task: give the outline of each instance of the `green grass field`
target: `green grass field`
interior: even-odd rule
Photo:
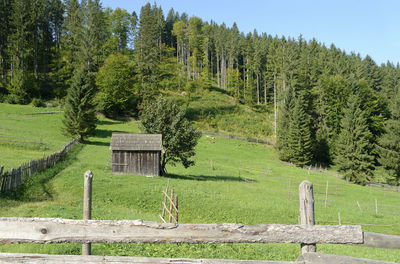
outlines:
[[[273,110],[264,106],[255,106],[251,107],[243,105],[237,103],[234,98],[226,94],[225,91],[218,89],[213,89],[195,93],[189,101],[187,96],[177,93],[170,93],[166,95],[186,109],[188,118],[193,121],[195,128],[205,131],[218,132],[243,137],[256,138],[266,140],[271,140],[273,136]]]
[[[279,161],[273,147],[217,137],[203,136],[196,149],[195,166],[185,170],[182,166],[166,168],[170,174],[170,185],[179,196],[180,223],[210,223],[233,222],[247,224],[296,224],[298,217],[297,188],[301,181],[307,179],[314,184],[316,224],[337,224],[339,211],[343,223],[359,223],[379,225],[400,224],[400,194],[380,189],[349,184],[335,176],[301,169]],[[83,173],[87,170],[93,170],[93,219],[141,219],[158,222],[161,211],[162,191],[167,186],[168,178],[164,177],[149,178],[136,175],[112,175],[109,168],[104,172],[111,155],[109,148],[111,132],[139,132],[138,122],[123,122],[100,118],[96,136],[89,139],[88,144],[75,146],[67,156],[66,160],[46,171],[35,175],[16,191],[0,196],[0,216],[82,218]],[[299,245],[267,244],[236,244],[202,245],[173,244],[169,245],[144,244],[93,244],[93,255],[121,255],[167,257],[250,259],[293,260],[300,254]],[[36,111],[53,111],[49,109],[35,109],[31,107],[0,104],[0,132],[15,137],[34,137],[41,133],[48,153],[60,149],[69,139],[62,136],[60,130],[62,114],[49,115],[25,116],[24,113]],[[367,248],[356,246],[318,245],[318,251],[334,254],[385,260],[400,263],[400,250],[388,250]],[[33,150],[25,146],[0,142],[0,161],[9,167],[43,155],[43,149]],[[0,252],[22,252],[64,254],[80,254],[80,244],[44,245],[17,245],[1,244]],[[388,227],[368,225],[363,227],[364,231],[387,233],[400,233],[400,226]],[[325,208],[325,194],[328,181],[327,205]],[[375,198],[378,203],[378,215],[375,211]],[[14,149],[22,152],[13,156]],[[391,206],[394,211],[383,211]],[[213,159],[214,169],[209,165]]]
[[[58,112],[62,109],[56,108],[38,108],[30,106],[18,106],[5,104],[1,104],[0,109],[0,166],[4,165],[6,170],[17,166],[26,161],[39,158],[59,150],[67,143],[69,139],[61,134],[61,114],[30,115],[33,113],[44,112]],[[44,144],[36,144],[40,142]]]

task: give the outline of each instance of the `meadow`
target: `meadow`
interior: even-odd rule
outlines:
[[[214,223],[231,222],[246,224],[296,224],[298,220],[298,186],[302,180],[310,180],[314,185],[316,224],[338,224],[338,212],[342,223],[362,223],[364,231],[400,234],[400,194],[376,188],[354,185],[330,174],[302,169],[280,161],[273,147],[269,146],[218,137],[202,136],[196,149],[195,166],[185,169],[181,166],[167,166],[168,177],[148,177],[136,175],[112,175],[109,162],[111,154],[109,147],[112,132],[140,133],[140,124],[135,121],[119,121],[99,117],[96,136],[89,138],[86,144],[79,144],[69,152],[66,159],[52,168],[32,177],[16,190],[0,196],[0,216],[39,217],[58,217],[76,219],[82,219],[83,174],[88,170],[93,171],[93,219],[141,219],[151,221],[160,221],[162,193],[168,181],[179,197],[179,223]],[[24,115],[31,112],[58,111],[50,108],[40,109],[27,106],[0,104],[0,134],[16,138],[36,138],[41,135],[45,146],[0,142],[0,162],[8,169],[32,158],[39,158],[44,153],[58,150],[70,140],[63,136],[60,131],[62,114],[44,115]],[[93,244],[93,255],[118,255],[168,257],[246,259],[294,260],[299,256],[299,245],[271,244],[235,244],[201,245],[173,244],[166,245],[148,244]],[[400,250],[392,250],[365,248],[360,246],[318,245],[317,250],[325,253],[377,259],[400,263]],[[0,252],[24,252],[58,254],[80,254],[80,244],[40,245],[23,244],[19,245],[0,244]],[[391,206],[392,211],[384,211],[384,206]],[[326,198],[326,186],[328,182],[328,194]],[[378,215],[375,205],[377,201]]]
[[[216,132],[242,137],[255,138],[265,140],[273,140],[273,112],[272,107],[261,105],[248,106],[237,103],[235,99],[227,94],[223,89],[213,88],[209,90],[197,91],[192,96],[184,96],[180,93],[170,91],[166,93],[167,97],[171,98],[187,111],[187,117],[192,121],[195,128],[203,131]]]

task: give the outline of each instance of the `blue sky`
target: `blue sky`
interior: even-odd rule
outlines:
[[[390,61],[396,64],[400,61],[400,0],[394,0],[256,0],[159,0],[155,2],[161,6],[166,15],[171,7],[180,13],[185,12],[190,16],[197,16],[206,21],[213,20],[219,24],[223,22],[230,27],[236,21],[240,31],[247,33],[256,29],[259,33],[264,32],[272,35],[298,37],[301,33],[304,39],[309,40],[313,38],[329,46],[332,42],[337,47],[349,53],[353,51],[364,57],[368,54],[373,58],[378,65]],[[112,8],[121,7],[131,12],[136,11],[139,15],[141,6],[148,2],[143,0],[102,0],[103,6]]]

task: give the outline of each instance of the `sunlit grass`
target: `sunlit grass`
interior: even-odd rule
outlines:
[[[195,166],[185,169],[181,166],[166,168],[170,174],[170,186],[174,188],[179,197],[179,218],[181,223],[210,223],[233,222],[247,224],[296,224],[298,220],[298,186],[302,180],[306,179],[314,183],[316,220],[317,224],[337,224],[339,211],[342,223],[364,223],[386,225],[400,223],[400,214],[388,214],[383,211],[375,212],[375,198],[379,206],[390,205],[399,208],[400,194],[393,192],[384,192],[380,189],[349,184],[337,177],[313,171],[304,170],[278,160],[274,147],[217,137],[203,136],[196,149]],[[96,136],[89,139],[87,144],[75,146],[67,156],[66,160],[51,169],[34,176],[16,192],[0,197],[0,216],[82,218],[83,175],[86,170],[92,170],[94,175],[93,184],[93,219],[142,219],[150,221],[158,221],[161,212],[162,190],[167,186],[168,178],[162,177],[149,178],[137,175],[112,175],[109,160],[111,156],[109,145],[112,132],[139,132],[138,123],[133,121],[123,122],[100,118]],[[93,255],[120,255],[166,257],[249,259],[294,260],[300,254],[299,245],[269,244],[238,244],[202,245],[172,244],[168,245],[146,244],[93,244]],[[373,249],[351,246],[318,245],[318,250],[326,253],[385,260],[400,263],[400,250]],[[0,246],[0,252],[25,252],[59,254],[80,254],[80,244],[44,245],[4,245]],[[400,233],[400,227],[387,227],[363,226],[364,231],[388,233]],[[61,115],[46,115],[41,121],[30,125],[32,130],[45,126],[48,118],[56,123],[60,121]],[[55,141],[59,139],[61,147],[68,139],[62,142],[59,127],[50,126],[46,132],[49,136],[54,133]],[[327,205],[325,208],[325,194],[327,181],[328,185]],[[15,164],[25,161],[14,156]],[[0,104],[0,108],[12,106]]]

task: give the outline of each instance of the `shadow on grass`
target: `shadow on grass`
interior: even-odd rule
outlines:
[[[101,129],[96,129],[96,133],[95,137],[102,138],[111,138],[113,132],[114,133],[125,133],[127,132],[113,130]]]
[[[236,105],[229,105],[227,106],[214,106],[190,107],[186,109],[186,117],[190,119],[191,120],[199,120],[206,117],[214,117],[218,115],[228,114],[232,114],[237,112],[241,109]]]
[[[99,120],[95,123],[98,125],[116,125],[126,123],[123,121],[113,121],[103,120]]]
[[[225,176],[221,176],[201,175],[183,175],[173,174],[169,174],[165,177],[176,179],[188,180],[201,181],[227,181],[246,182],[256,182],[255,180],[241,177]]]
[[[227,91],[223,89],[218,87],[213,86],[209,88],[210,91],[214,91],[224,94],[228,94],[228,93]]]
[[[100,146],[110,146],[110,142],[93,141],[85,141],[86,146],[87,145]]]
[[[113,132],[114,133],[125,133],[127,132],[113,130],[101,129],[96,129],[96,136],[94,137],[101,138],[111,138]],[[89,145],[102,146],[109,146],[110,144],[110,142],[106,142],[91,140],[87,140],[86,139],[85,144]]]
[[[64,160],[61,161],[54,166],[38,173],[34,174],[21,185],[15,189],[0,195],[0,208],[5,204],[13,201],[22,202],[34,202],[46,200],[49,200],[53,198],[54,191],[49,181],[51,180],[62,171],[76,161],[78,153],[83,149],[84,145],[80,144],[76,144],[67,154]]]

